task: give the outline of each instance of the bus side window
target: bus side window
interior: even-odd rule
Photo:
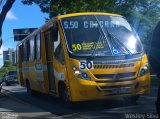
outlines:
[[[27,61],[27,42],[24,42],[23,45],[23,62]]]
[[[19,61],[19,57],[18,56],[20,55],[19,52],[21,45],[19,45],[18,47],[17,45],[16,52],[16,65]]]
[[[29,60],[32,61],[34,60],[34,55],[35,57],[34,50],[34,38],[36,37],[32,37],[30,40],[30,55]]]
[[[40,33],[38,33],[35,38],[35,45],[34,49],[35,53],[35,59],[40,60],[41,58],[41,37]]]
[[[54,54],[55,58],[57,58],[59,62],[63,65],[64,63],[64,56],[63,49],[62,45],[60,41],[59,32],[58,33],[57,41],[54,41]]]
[[[26,61],[29,61],[30,53],[30,40],[28,40],[27,39],[26,46],[27,44],[26,49],[27,56]]]
[[[22,45],[22,53],[21,57],[22,59],[22,63],[24,60],[24,42]]]

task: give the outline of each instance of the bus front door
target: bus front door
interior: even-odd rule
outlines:
[[[55,93],[55,80],[54,76],[53,63],[53,53],[52,46],[51,35],[51,31],[47,31],[46,33],[45,31],[45,40],[46,54],[47,65],[48,75],[49,87],[50,93]]]

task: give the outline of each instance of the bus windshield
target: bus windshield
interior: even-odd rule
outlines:
[[[69,53],[70,53],[74,56],[111,56],[124,55],[141,53],[143,50],[142,44],[138,36],[134,30],[124,18],[120,16],[116,16],[98,15],[83,15],[81,16],[77,16],[69,17],[61,19],[61,22]]]

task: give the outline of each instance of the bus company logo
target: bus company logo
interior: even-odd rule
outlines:
[[[116,74],[113,76],[113,80],[117,80],[121,78],[118,76],[120,75]]]

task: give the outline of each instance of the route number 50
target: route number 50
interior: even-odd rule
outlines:
[[[79,69],[83,70],[87,69],[91,69],[89,70],[93,69],[93,61],[87,61],[84,60],[80,61]]]

